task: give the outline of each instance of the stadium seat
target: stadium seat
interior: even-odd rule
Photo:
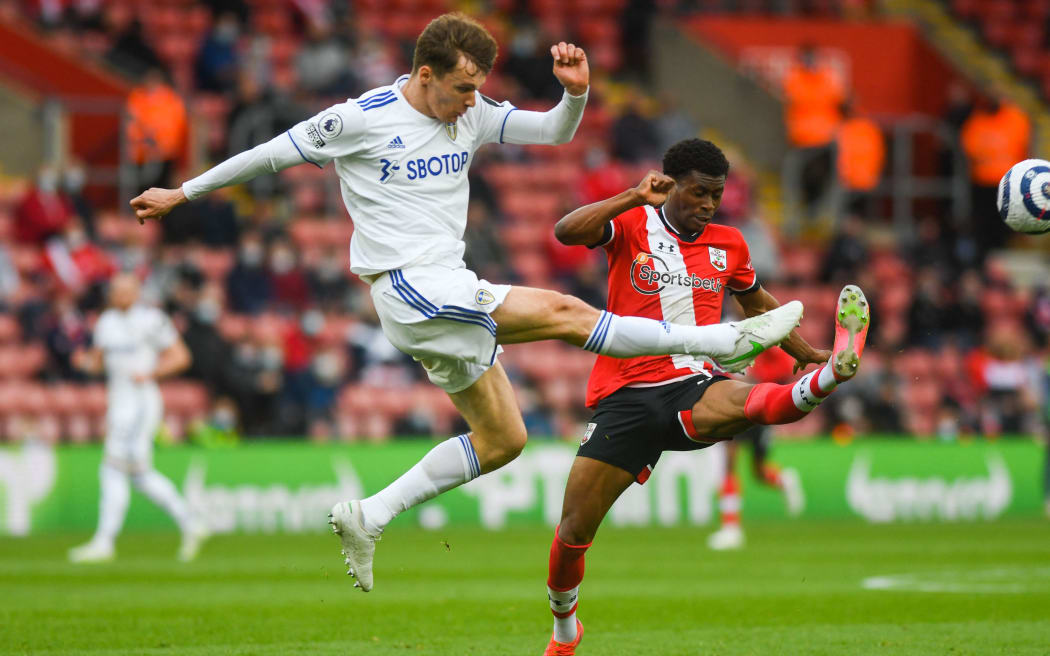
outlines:
[[[550,226],[524,221],[517,221],[504,226],[501,231],[504,245],[507,249],[515,252],[525,250],[542,250],[546,241]]]
[[[7,345],[18,341],[21,337],[21,328],[15,317],[3,312],[0,316],[0,345]]]

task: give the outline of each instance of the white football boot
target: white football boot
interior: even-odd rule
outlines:
[[[333,507],[329,515],[329,523],[332,527],[333,532],[339,536],[342,544],[342,554],[346,557],[344,562],[348,567],[347,574],[358,579],[353,586],[367,592],[373,589],[373,574],[372,569],[376,542],[381,538],[377,535],[372,535],[366,531],[363,525],[363,518],[360,501],[339,502]]]
[[[189,562],[195,559],[198,554],[202,544],[209,534],[208,530],[202,523],[195,521],[191,521],[188,529],[182,533],[179,551],[177,557],[180,562]]]
[[[717,531],[709,535],[707,540],[709,548],[716,551],[733,550],[739,549],[743,547],[745,543],[743,531],[739,525],[727,525],[722,527]]]
[[[782,342],[800,322],[803,312],[803,306],[800,301],[794,300],[767,312],[746,319],[728,323],[740,333],[732,353],[719,358],[714,358],[716,362],[723,370],[733,373],[741,372],[753,363],[756,357],[765,350]]]
[[[788,515],[794,517],[800,515],[804,509],[805,505],[805,499],[804,492],[799,474],[797,470],[793,468],[786,468],[780,471],[780,478]]]
[[[107,562],[113,560],[115,556],[115,549],[113,544],[97,540],[92,540],[87,543],[73,548],[69,550],[68,555],[70,562],[77,563],[96,563]]]

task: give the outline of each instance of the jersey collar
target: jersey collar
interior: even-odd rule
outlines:
[[[663,206],[657,209],[659,217],[663,225],[668,232],[682,241],[693,243],[701,236],[702,232],[688,233],[681,233],[673,227],[667,219],[664,213]]]

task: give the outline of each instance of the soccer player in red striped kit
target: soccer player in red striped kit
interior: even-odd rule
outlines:
[[[609,507],[632,482],[645,483],[663,450],[695,450],[732,437],[751,426],[788,423],[802,418],[857,370],[870,320],[868,305],[860,289],[849,284],[840,294],[836,316],[836,337],[832,351],[813,348],[794,331],[780,346],[801,365],[822,365],[791,384],[751,383],[730,379],[708,361],[686,355],[650,356],[619,360],[599,355],[588,384],[587,404],[596,411],[588,425],[568,479],[561,518],[550,550],[548,594],[555,627],[545,656],[572,656],[584,632],[576,614],[578,594],[584,571],[584,555]],[[724,292],[733,294],[746,316],[754,316],[779,306],[777,300],[762,288],[752,267],[746,243],[737,228],[710,223],[720,201],[729,165],[722,151],[709,141],[690,139],[674,144],[664,156],[663,174],[651,170],[637,187],[574,211],[561,219],[554,230],[561,243],[605,248],[609,263],[609,313],[639,315],[675,324],[703,325],[720,322]]]

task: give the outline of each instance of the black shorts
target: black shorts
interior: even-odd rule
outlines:
[[[721,440],[709,440],[697,435],[692,423],[692,408],[714,382],[729,379],[723,375],[710,377],[699,375],[682,381],[654,387],[622,388],[600,401],[587,429],[577,455],[601,461],[628,471],[642,484],[648,479],[663,451],[689,451],[705,448]]]

